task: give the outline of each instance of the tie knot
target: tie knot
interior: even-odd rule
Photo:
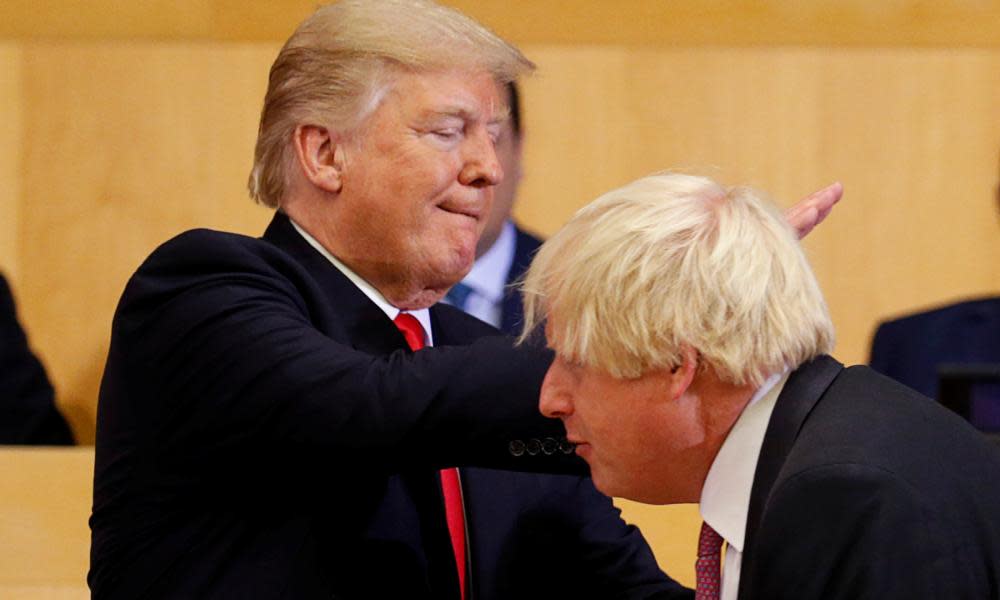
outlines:
[[[703,522],[699,536],[698,553],[698,557],[713,556],[718,556],[721,550],[723,540],[722,536],[715,531],[711,526]]]
[[[410,349],[414,351],[422,349],[425,345],[425,333],[421,324],[411,313],[400,312],[394,320],[396,326],[403,335]]]
[[[474,291],[472,287],[459,281],[447,293],[444,299],[446,303],[466,311],[466,303],[470,294]]]

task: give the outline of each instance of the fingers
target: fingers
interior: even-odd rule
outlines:
[[[790,208],[785,213],[786,220],[797,232],[800,239],[806,236],[813,228],[824,220],[830,213],[835,205],[841,198],[843,194],[843,186],[839,181],[811,194]]]

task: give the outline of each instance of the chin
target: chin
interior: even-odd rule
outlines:
[[[638,482],[634,486],[628,482],[609,480],[601,476],[601,472],[596,472],[592,469],[591,474],[592,480],[596,488],[606,496],[622,498],[645,504],[659,505],[676,503],[676,500],[669,499],[662,491],[648,488],[649,482]]]
[[[473,267],[475,259],[475,243],[470,244],[464,244],[451,252],[447,257],[443,257],[438,266],[437,271],[439,280],[446,282],[444,287],[449,288],[466,276]]]

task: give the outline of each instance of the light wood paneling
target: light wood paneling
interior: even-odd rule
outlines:
[[[20,218],[22,135],[22,106],[21,49],[19,44],[8,42],[0,45],[0,113],[3,117],[0,121],[0,271],[5,273],[16,294],[20,270],[20,259],[17,249]]]
[[[830,305],[839,338],[837,353],[846,362],[864,362],[871,330],[880,318],[917,307],[968,296],[1000,291],[1000,241],[993,193],[997,180],[997,147],[1000,143],[1000,54],[980,51],[749,49],[676,50],[540,47],[531,53],[542,66],[540,75],[526,82],[527,164],[519,213],[523,221],[548,235],[574,211],[607,189],[662,169],[694,170],[731,183],[747,184],[769,191],[785,206],[816,188],[840,178],[846,186],[846,200],[805,243]]]
[[[90,531],[87,522],[90,514],[94,456],[93,448],[45,449],[0,447],[0,481],[4,482],[4,493],[0,495],[0,589],[1,598],[52,599],[87,598],[86,575],[89,564]]]
[[[98,385],[106,353],[113,310],[129,276],[154,247],[187,228],[206,227],[260,234],[271,212],[252,204],[245,190],[267,71],[276,49],[269,45],[211,47],[199,44],[100,44],[30,45],[25,51],[25,138],[26,142],[22,216],[24,225],[20,251],[26,266],[23,275],[23,313],[37,347],[43,348],[60,399],[82,442],[92,441]]]
[[[615,0],[575,0],[569,3],[558,0],[449,0],[445,2],[478,19],[515,42],[527,44],[611,44],[672,46],[693,45],[729,46],[742,45],[783,46],[1000,46],[1000,3],[992,0],[895,0],[889,3],[864,0],[839,0],[835,2],[799,2],[792,0]],[[147,0],[139,3],[77,0],[7,0],[0,4],[0,37],[95,39],[146,39],[261,41],[281,41],[320,3],[310,0]]]
[[[208,0],[143,0],[139,2],[119,2],[112,0],[5,0],[0,5],[0,37],[93,39],[165,38],[172,39],[208,39],[212,34],[213,3]]]

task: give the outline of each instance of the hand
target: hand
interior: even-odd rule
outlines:
[[[841,199],[843,192],[843,185],[839,182],[835,182],[827,187],[813,193],[786,210],[784,214],[786,220],[796,231],[800,239],[804,238],[813,228],[824,220],[831,211],[834,205]]]

